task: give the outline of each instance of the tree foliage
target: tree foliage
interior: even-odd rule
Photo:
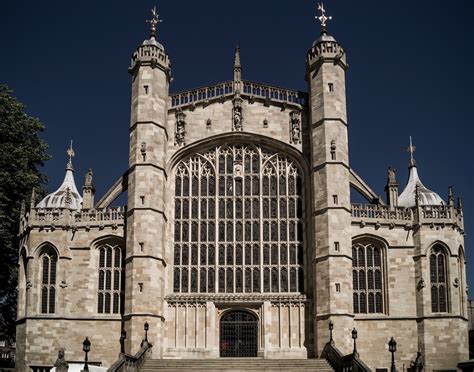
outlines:
[[[5,85],[0,85],[0,333],[10,338],[14,338],[17,296],[18,246],[19,242],[18,237],[21,203],[29,200],[33,188],[37,189],[39,193],[44,192],[45,178],[41,173],[39,169],[49,157],[46,152],[48,146],[38,135],[44,131],[44,127],[38,119],[28,116],[25,112],[25,106],[17,101],[12,95],[12,91]]]

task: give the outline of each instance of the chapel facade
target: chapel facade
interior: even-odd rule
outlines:
[[[30,207],[22,212],[20,232],[17,338],[17,369],[29,372],[33,366],[53,366],[59,348],[65,348],[67,360],[83,360],[82,343],[86,335],[92,343],[90,360],[112,366],[122,349],[118,339],[123,335],[125,353],[136,353],[144,336],[143,323],[149,323],[147,338],[152,342],[154,359],[248,357],[290,359],[319,358],[330,337],[328,326],[333,323],[332,338],[344,354],[353,352],[352,329],[358,330],[357,350],[362,360],[373,370],[391,365],[386,343],[393,336],[397,342],[396,364],[408,366],[420,351],[427,369],[452,369],[468,356],[467,310],[463,212],[460,198],[457,204],[451,187],[446,201],[421,183],[411,146],[408,182],[400,193],[394,170],[389,168],[385,202],[357,174],[350,165],[345,80],[348,66],[344,49],[327,31],[324,17],[321,34],[306,53],[307,93],[243,80],[240,51],[236,50],[232,80],[182,92],[170,94],[171,60],[156,37],[157,13],[153,14],[151,34],[133,53],[129,70],[132,80],[129,161],[127,170],[96,203],[91,171],[86,175],[81,194],[75,185],[71,147],[65,178],[60,188],[39,202],[33,194]],[[351,204],[351,193],[357,192],[367,199],[367,204]],[[110,206],[122,192],[127,194],[127,206]]]

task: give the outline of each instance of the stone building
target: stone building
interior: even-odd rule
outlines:
[[[34,195],[21,220],[19,259],[19,294],[17,340],[17,370],[52,365],[58,349],[65,348],[67,360],[82,360],[82,341],[87,335],[93,344],[90,359],[109,367],[119,356],[121,331],[126,330],[125,353],[136,354],[143,337],[143,323],[149,322],[148,338],[153,344],[153,359],[183,358],[258,357],[270,359],[319,358],[329,337],[328,324],[333,323],[332,337],[343,355],[353,352],[352,329],[358,329],[357,349],[361,359],[372,369],[390,366],[387,342],[392,336],[397,340],[396,366],[408,366],[420,351],[427,369],[452,369],[468,356],[468,330],[462,201],[455,202],[451,187],[446,201],[421,183],[410,144],[409,180],[400,193],[394,170],[389,168],[385,202],[350,168],[345,78],[348,65],[343,47],[326,30],[327,17],[321,12],[322,31],[306,54],[307,93],[243,80],[240,53],[237,48],[232,80],[201,88],[169,94],[171,61],[156,37],[157,13],[153,13],[151,35],[133,53],[129,70],[132,80],[129,160],[128,169],[96,203],[91,171],[87,173],[81,195],[74,181],[71,147],[65,178],[59,189],[38,202]],[[110,207],[116,198],[126,192],[127,206]],[[367,204],[350,203],[355,192],[367,198]]]

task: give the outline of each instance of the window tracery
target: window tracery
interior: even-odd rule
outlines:
[[[384,294],[382,249],[371,243],[364,244],[360,243],[355,243],[352,248],[353,282],[353,305],[354,313],[384,313],[384,302],[383,300]]]
[[[174,279],[174,291],[184,293],[216,293],[303,292],[303,237],[302,216],[303,212],[301,174],[297,166],[286,156],[267,152],[258,147],[249,145],[220,146],[202,154],[196,154],[180,162],[176,168],[175,176]]]
[[[57,260],[57,255],[53,248],[47,247],[40,256],[41,263],[42,267],[41,274],[41,313],[46,314],[54,314],[56,307],[56,288]]]
[[[106,314],[110,313],[119,314],[121,309],[122,287],[122,255],[121,248],[116,245],[106,244],[98,248],[99,254],[98,296],[98,313],[102,313]]]
[[[448,312],[447,293],[447,279],[446,256],[444,250],[441,246],[437,245],[433,247],[430,256],[430,272],[431,294],[432,313]]]

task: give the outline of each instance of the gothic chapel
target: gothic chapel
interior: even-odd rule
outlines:
[[[71,146],[63,184],[41,201],[32,196],[31,205],[21,213],[17,334],[17,371],[45,370],[54,365],[59,348],[64,348],[67,361],[81,361],[85,357],[81,347],[86,335],[91,343],[90,361],[109,367],[147,347],[150,360],[164,362],[169,359],[218,360],[228,357],[253,357],[262,361],[330,359],[329,344],[342,355],[354,354],[369,369],[390,368],[389,340],[393,337],[398,345],[395,355],[396,368],[408,367],[419,351],[426,370],[453,370],[458,362],[468,359],[468,346],[463,211],[460,198],[456,203],[451,187],[446,200],[422,184],[410,144],[409,177],[400,193],[394,170],[389,169],[385,202],[360,178],[349,163],[345,76],[348,66],[344,49],[326,29],[328,18],[320,4],[322,31],[306,53],[307,93],[243,80],[239,48],[236,52],[232,80],[177,93],[169,93],[171,60],[155,35],[159,16],[153,11],[150,36],[133,53],[129,69],[132,91],[128,169],[97,202],[90,170],[80,193],[75,184]],[[122,192],[128,196],[126,206],[110,206]],[[367,204],[350,203],[355,192],[366,198]]]

